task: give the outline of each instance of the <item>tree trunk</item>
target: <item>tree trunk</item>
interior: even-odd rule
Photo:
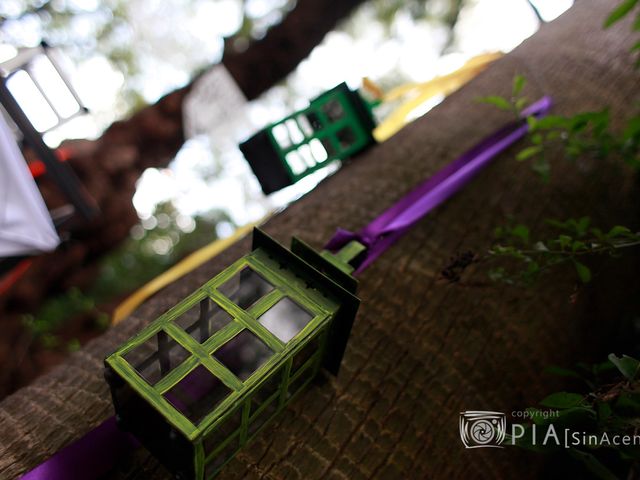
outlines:
[[[132,226],[139,221],[132,204],[136,183],[144,169],[151,167],[165,167],[173,158],[184,142],[182,103],[192,84],[169,94],[125,120],[115,122],[95,141],[75,140],[64,143],[71,152],[70,162],[91,196],[95,198],[101,209],[100,217],[88,225],[78,226],[67,243],[55,252],[36,258],[26,275],[0,301],[0,312],[3,304],[32,311],[51,290],[64,290],[72,286],[84,286],[95,277],[94,262],[103,254],[109,251],[126,239]],[[225,54],[223,62],[247,98],[252,99],[286,77],[311,51],[336,24],[365,0],[348,0],[335,3],[329,0],[301,0],[281,23],[271,28],[263,39],[252,44],[243,52]],[[40,182],[41,191],[51,209],[67,203],[54,185],[45,179]]]
[[[494,229],[512,215],[535,230],[544,228],[546,218],[591,216],[596,225],[638,224],[636,186],[628,171],[609,162],[577,166],[554,155],[552,183],[545,184],[523,164],[513,160],[522,143],[502,155],[461,192],[422,221],[360,277],[361,306],[338,378],[309,388],[223,470],[220,479],[274,479],[539,478],[544,472],[543,457],[510,448],[466,450],[458,437],[458,415],[463,410],[494,410],[510,413],[535,404],[547,394],[560,388],[559,382],[541,372],[546,365],[571,365],[578,360],[588,361],[620,346],[609,342],[620,319],[637,301],[637,256],[605,263],[596,270],[594,285],[580,289],[570,302],[575,285],[573,272],[563,272],[527,290],[487,283],[481,264],[462,287],[439,280],[439,272],[455,251],[482,250],[492,242]],[[509,93],[515,73],[529,78],[526,94],[531,100],[550,93],[556,102],[555,114],[571,114],[608,105],[618,118],[630,113],[638,99],[637,76],[627,52],[633,42],[628,22],[602,32],[602,20],[617,1],[581,0],[569,11],[422,118],[386,142],[369,150],[265,225],[266,231],[286,244],[294,234],[320,248],[338,226],[356,230],[421,181],[508,120],[508,115],[474,101],[477,96]],[[247,238],[153,297],[128,319],[71,356],[65,364],[0,403],[0,478],[9,479],[30,469],[113,414],[102,372],[102,360],[115,347],[250,249]],[[142,448],[116,468],[108,478],[170,478]]]

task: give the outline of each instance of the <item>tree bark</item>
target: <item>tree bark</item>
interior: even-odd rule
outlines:
[[[513,160],[522,143],[502,155],[461,192],[422,221],[360,277],[361,305],[339,377],[310,388],[223,470],[220,479],[275,479],[538,478],[546,472],[543,457],[512,448],[465,450],[458,437],[458,415],[463,410],[495,410],[509,413],[535,404],[546,395],[561,388],[559,381],[541,373],[545,365],[570,365],[579,360],[588,361],[620,347],[610,340],[622,317],[637,304],[637,255],[597,267],[594,284],[575,293],[573,272],[561,272],[527,290],[486,283],[482,265],[475,268],[464,287],[439,281],[439,272],[455,251],[482,250],[492,242],[494,229],[511,215],[534,230],[545,229],[545,218],[591,216],[594,223],[606,226],[621,223],[637,228],[637,187],[628,171],[612,162],[575,166],[554,152],[552,183],[545,184],[523,164]],[[609,105],[618,119],[631,112],[639,98],[636,73],[627,51],[634,42],[627,22],[602,32],[602,20],[617,1],[581,0],[566,14],[549,25],[428,114],[386,142],[369,150],[265,225],[265,229],[285,244],[295,235],[320,248],[338,226],[352,230],[362,226],[420,182],[507,121],[509,115],[473,101],[476,97],[497,94],[508,95],[515,73],[529,78],[526,94],[531,100],[550,93],[555,101],[554,114],[572,114]],[[130,336],[250,249],[247,238],[153,297],[130,318],[76,353],[63,365],[0,403],[0,479],[10,479],[32,468],[113,414],[102,372],[102,359]],[[168,474],[142,449],[116,467],[108,479],[169,478]]]
[[[347,16],[365,0],[342,0],[338,2],[327,0],[301,0],[297,5],[277,27],[269,31],[265,39],[255,44],[244,52],[224,57],[223,63],[236,80],[248,99],[254,99],[294,70],[296,66],[310,54],[314,47],[320,43],[328,31],[332,30],[339,21]]]

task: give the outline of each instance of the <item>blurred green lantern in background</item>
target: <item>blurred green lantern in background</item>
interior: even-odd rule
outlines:
[[[118,421],[122,428],[132,432],[178,479],[210,479],[315,377],[321,368],[337,375],[359,303],[355,293],[357,285],[346,262],[360,251],[352,246],[333,257],[326,252],[319,254],[295,238],[290,252],[261,231],[255,229],[252,252],[238,260],[152,323],[105,360],[107,381],[110,385]]]
[[[239,146],[258,179],[265,194],[269,194],[294,183],[334,161],[345,159],[375,143],[372,133],[375,126],[370,104],[365,101],[358,92],[350,89],[346,84],[342,83],[311,101],[308,107],[292,114],[260,131]]]

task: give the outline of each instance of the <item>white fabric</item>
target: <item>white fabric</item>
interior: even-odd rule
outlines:
[[[192,138],[198,135],[205,135],[209,137],[213,144],[219,147],[229,146],[236,147],[239,139],[243,136],[249,122],[247,111],[247,100],[231,75],[221,63],[213,67],[198,79],[183,103],[184,130],[186,138]]]
[[[56,248],[60,240],[56,233],[45,204],[14,138],[3,116],[0,114],[0,258],[14,256],[26,255],[44,251],[50,251]]]

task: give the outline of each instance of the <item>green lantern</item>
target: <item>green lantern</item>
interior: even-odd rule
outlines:
[[[375,142],[372,135],[375,125],[370,106],[357,91],[350,90],[346,84],[342,83],[311,101],[308,107],[292,114],[260,131],[239,146],[261,184],[264,193],[268,194],[281,189],[296,182],[302,178],[336,160],[345,159],[364,149]]]
[[[333,257],[325,252],[319,254],[295,238],[290,252],[261,231],[255,229],[252,252],[238,260],[152,323],[105,359],[106,377],[110,386],[119,425],[132,433],[179,479],[210,479],[315,377],[321,368],[337,374],[359,303],[355,293],[357,282],[349,274],[348,261],[361,251],[353,245]]]

